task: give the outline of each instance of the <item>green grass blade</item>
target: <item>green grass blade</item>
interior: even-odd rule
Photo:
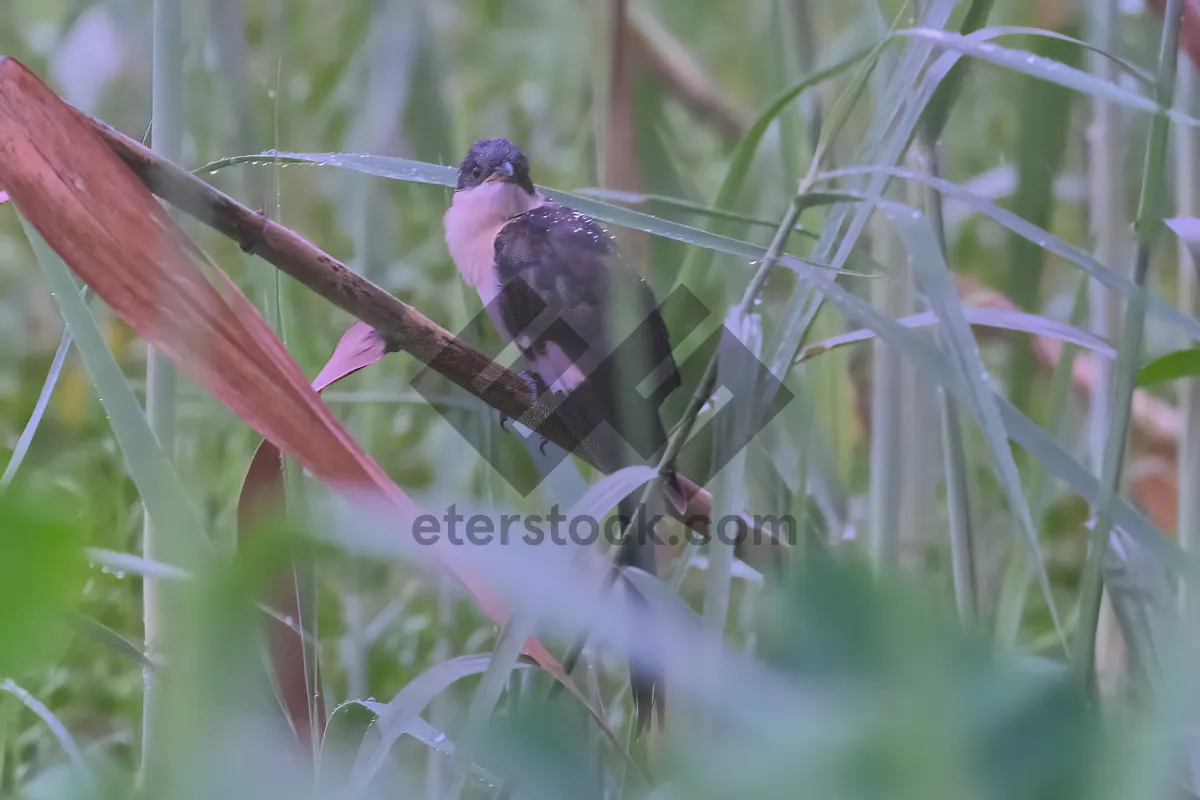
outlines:
[[[1109,343],[1075,325],[1060,322],[1049,318],[1010,309],[964,307],[962,311],[969,325],[1027,333],[1078,346],[1098,354],[1107,359],[1114,359],[1117,351]],[[819,356],[828,351],[874,338],[876,333],[868,329],[858,329],[805,346],[797,359],[798,364]],[[896,319],[896,322],[908,328],[935,326],[939,318],[932,312],[924,312]]]
[[[1188,348],[1167,354],[1145,365],[1138,371],[1136,385],[1140,387],[1146,387],[1186,377],[1194,377],[1200,375],[1200,349],[1194,348]]]
[[[174,566],[133,554],[117,552],[98,548],[88,548],[85,552],[90,563],[104,568],[120,576],[127,574],[137,575],[144,578],[164,580],[191,580],[191,573]]]
[[[461,797],[473,758],[475,747],[504,690],[510,675],[516,667],[527,639],[535,633],[537,626],[537,615],[528,609],[515,613],[503,629],[498,642],[469,704],[467,711],[467,733],[455,755],[459,773],[448,796],[454,800]]]
[[[154,665],[145,655],[142,650],[116,631],[91,617],[83,615],[75,615],[76,628],[84,635],[115,653],[122,656],[147,669],[153,669]]]
[[[539,186],[544,194],[598,220],[753,261],[760,261],[766,254],[766,248],[733,238],[711,233],[704,230],[568,192]],[[403,158],[341,153],[268,153],[253,157],[253,163],[262,164],[272,159],[279,159],[284,163],[332,166],[367,173],[379,177],[434,185],[453,186],[457,179],[454,169]],[[238,159],[226,159],[229,164]],[[818,269],[827,269],[817,264]]]
[[[211,554],[210,544],[199,517],[173,466],[150,429],[142,409],[82,297],[69,269],[33,228],[22,219],[25,231],[85,366],[93,382],[134,481],[151,517],[163,533],[167,550],[161,559],[174,564],[193,565]]]
[[[50,729],[62,747],[72,764],[91,786],[95,784],[95,779],[83,755],[70,732],[57,716],[38,699],[10,679],[0,680],[0,692],[6,692],[18,698],[26,707],[40,718]]]
[[[943,179],[904,169],[871,166],[867,167],[853,167],[829,171],[819,176],[819,180],[833,180],[841,177],[865,174],[880,174],[923,182],[935,188],[945,196],[952,197],[1053,254],[1081,268],[1093,278],[1123,296],[1128,297],[1134,290],[1134,281],[1113,271],[1091,255],[1066,243],[1062,239],[956,184]],[[1152,316],[1176,326],[1195,339],[1200,340],[1200,320],[1184,314],[1157,295],[1150,297],[1148,308]]]
[[[70,331],[64,330],[46,378],[30,418],[23,429],[14,447],[9,462],[0,478],[0,490],[6,488],[12,481],[21,466],[43,417],[60,376],[72,343]],[[86,301],[87,288],[82,291]]]
[[[592,484],[571,506],[566,513],[568,518],[587,516],[599,520],[619,504],[621,500],[656,477],[657,473],[655,469],[645,466],[631,466],[614,471]]]
[[[649,206],[660,205],[666,208],[707,217],[717,220],[773,229],[777,227],[778,221],[721,209],[666,195],[639,193],[590,186],[575,189],[574,193],[582,196],[613,203],[620,203],[626,205],[644,205]],[[797,228],[795,233],[814,235],[801,228]]]
[[[1193,127],[1200,126],[1200,120],[1175,109],[1165,107],[1151,98],[1094,76],[1084,71],[1026,51],[1010,49],[983,40],[995,35],[991,29],[984,29],[968,36],[937,30],[918,28],[898,31],[896,35],[931,42],[950,50],[1095,97],[1101,97],[1136,110],[1157,114],[1164,113],[1172,122]]]
[[[1105,58],[1121,68],[1132,77],[1136,78],[1146,89],[1153,88],[1155,75],[1141,66],[1090,42],[1057,31],[1040,28],[1014,25],[1012,26],[991,26],[982,30],[982,34],[990,39],[1006,36],[1026,35],[1044,39],[1050,39],[1068,43]],[[965,31],[964,36],[968,35]]]
[[[953,281],[932,228],[919,211],[897,204],[882,204],[882,210],[897,232],[906,249],[910,262],[938,316],[967,398],[967,405],[982,429],[998,471],[998,478],[1006,494],[1011,510],[1016,517],[1040,586],[1065,649],[1066,639],[1054,600],[1045,563],[1041,556],[1037,533],[1003,421],[973,334],[965,316]]]

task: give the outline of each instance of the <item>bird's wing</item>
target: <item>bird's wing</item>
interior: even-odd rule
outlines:
[[[495,264],[501,286],[497,316],[542,380],[569,392],[569,402],[583,402],[616,423],[617,430],[575,431],[606,472],[634,463],[655,463],[667,442],[657,407],[681,382],[667,330],[648,284],[622,261],[612,240],[594,220],[563,205],[550,203],[519,215],[502,228],[495,241]],[[618,551],[617,563],[657,574],[654,542],[645,527],[648,515],[639,513],[637,497],[632,494],[619,501],[618,514],[630,528]],[[661,678],[655,668],[631,663],[630,676],[640,731],[658,708],[660,723],[664,699]],[[635,388],[654,373],[647,395]],[[670,479],[670,491],[679,496],[678,485]]]
[[[596,221],[561,204],[549,203],[513,218],[498,234],[495,245],[496,268],[500,282],[499,314],[508,333],[514,337],[531,366],[547,384],[568,392],[584,384],[588,395],[608,413],[620,414],[624,436],[646,458],[666,442],[657,409],[666,395],[681,384],[666,328],[649,285],[622,260],[611,238]],[[631,390],[653,372],[647,393]]]

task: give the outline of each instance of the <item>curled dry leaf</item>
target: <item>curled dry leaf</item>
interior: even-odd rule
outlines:
[[[281,342],[234,283],[197,248],[140,181],[85,121],[17,60],[0,57],[0,181],[19,210],[72,269],[116,314],[267,440],[332,487],[372,488],[407,513],[415,510],[415,505],[359,446],[321,400]],[[509,614],[481,579],[445,563],[495,621],[504,624]],[[558,662],[532,638],[525,651],[558,679],[569,682]]]

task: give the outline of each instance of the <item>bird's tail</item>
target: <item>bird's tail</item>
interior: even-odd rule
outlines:
[[[623,582],[635,616],[632,635],[631,649],[636,656],[631,655],[629,666],[631,691],[637,715],[637,731],[639,735],[647,728],[654,716],[661,730],[664,723],[665,700],[661,668],[653,657],[655,644],[654,638],[643,622],[649,619],[649,606],[645,597],[628,579]],[[617,553],[616,564],[620,567],[634,567],[656,576],[657,570],[655,542],[649,514],[636,495],[629,495],[618,505],[618,514],[626,533]],[[669,488],[674,481],[670,475],[664,488],[668,491],[676,491],[679,487]]]

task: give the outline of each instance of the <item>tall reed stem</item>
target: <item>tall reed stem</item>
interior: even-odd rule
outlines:
[[[1072,672],[1090,689],[1094,688],[1096,639],[1104,583],[1103,572],[1113,525],[1113,513],[1124,464],[1132,399],[1142,346],[1147,298],[1146,286],[1153,247],[1161,232],[1165,199],[1165,163],[1169,130],[1169,117],[1162,112],[1154,117],[1146,150],[1139,206],[1135,227],[1137,242],[1132,271],[1135,287],[1126,304],[1111,395],[1111,413],[1104,453],[1101,493],[1080,591],[1079,626],[1072,655]],[[1175,89],[1182,0],[1168,0],[1165,9],[1155,92],[1157,102],[1166,108],[1171,105]]]
[[[152,60],[151,148],[168,160],[179,162],[182,154],[184,120],[183,111],[183,73],[182,0],[154,0]],[[151,348],[147,356],[146,383],[146,413],[150,427],[168,458],[174,453],[176,421],[176,370],[167,357]],[[155,786],[154,771],[163,764],[164,744],[161,675],[146,669],[144,676],[142,759],[143,779]],[[143,585],[143,609],[145,652],[151,663],[162,664],[163,635],[167,630],[164,584],[154,578],[145,578]],[[143,555],[152,561],[167,560],[163,538],[172,534],[158,529],[147,511],[143,528]]]

